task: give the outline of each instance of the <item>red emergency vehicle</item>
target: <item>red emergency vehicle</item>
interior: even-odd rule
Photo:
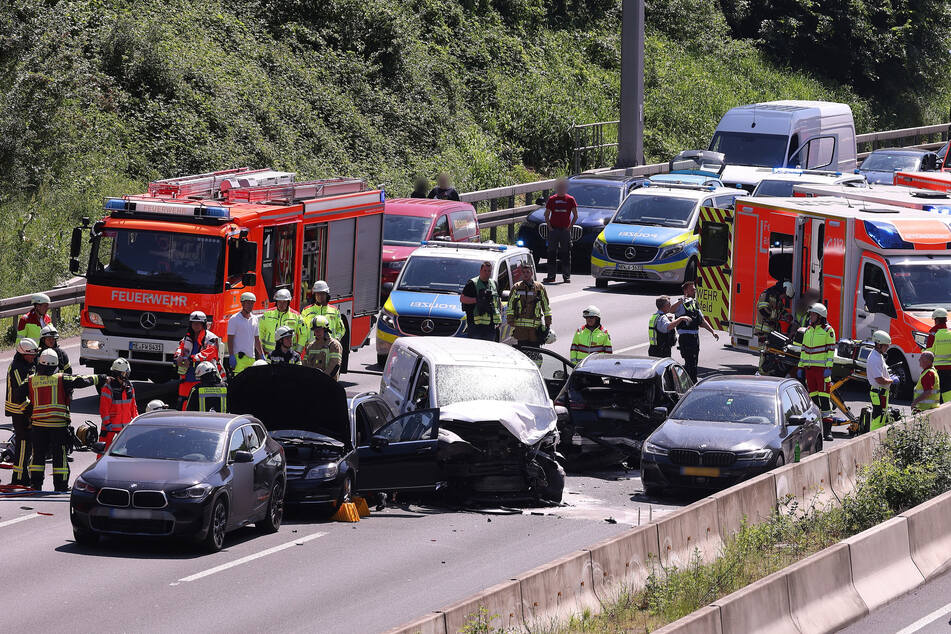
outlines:
[[[903,186],[919,188],[946,192],[951,190],[951,172],[938,171],[940,172],[929,171],[929,172],[895,172],[894,184]]]
[[[85,303],[82,312],[81,362],[103,373],[117,356],[131,360],[133,377],[162,380],[176,377],[172,356],[188,325],[188,315],[196,309],[207,313],[210,328],[226,346],[228,317],[240,310],[239,296],[248,289],[257,295],[256,314],[274,305],[272,299],[277,289],[285,288],[293,292],[292,308],[301,309],[312,282],[324,278],[331,288],[331,302],[339,308],[347,329],[343,342],[345,368],[348,353],[366,344],[379,308],[384,194],[379,190],[368,190],[363,180],[343,178],[296,182],[294,173],[241,168],[152,182],[147,193],[106,199],[104,217],[88,228],[88,221],[73,231],[70,270],[78,273],[83,234],[88,230],[90,246]]]
[[[754,329],[759,294],[780,279],[791,280],[797,299],[807,287],[817,290],[839,339],[868,339],[875,330],[888,331],[893,342],[885,360],[901,369],[902,389],[908,394],[921,372],[917,360],[933,322],[930,317],[933,308],[946,306],[951,293],[951,228],[947,217],[925,211],[874,204],[858,204],[837,197],[793,198],[739,198],[734,210],[710,209],[701,210],[701,283],[697,296],[702,308],[717,328],[728,331],[735,347],[758,350]]]

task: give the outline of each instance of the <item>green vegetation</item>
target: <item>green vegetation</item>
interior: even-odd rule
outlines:
[[[0,0],[0,296],[49,286],[65,277],[67,231],[82,215],[97,215],[102,197],[141,190],[149,179],[238,165],[271,165],[309,176],[359,174],[393,194],[408,194],[414,175],[450,171],[461,190],[502,185],[566,171],[571,156],[570,124],[617,118],[620,0],[223,0],[170,0],[160,3],[137,0]],[[729,17],[708,0],[648,0],[646,150],[649,160],[664,159],[680,149],[704,146],[721,114],[732,105],[771,98],[820,98],[852,103],[861,130],[895,117],[850,88],[851,78],[799,70],[749,31],[757,16],[737,20],[739,2],[728,3]],[[922,106],[899,123],[911,124],[934,113]],[[943,55],[920,59],[940,67]]]

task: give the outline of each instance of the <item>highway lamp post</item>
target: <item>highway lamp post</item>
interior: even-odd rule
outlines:
[[[616,167],[621,168],[643,164],[644,80],[645,5],[643,0],[622,0],[621,58],[620,109],[618,132],[618,154]]]

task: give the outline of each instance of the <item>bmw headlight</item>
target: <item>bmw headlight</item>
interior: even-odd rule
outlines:
[[[918,331],[914,331],[913,336],[916,343],[920,348],[925,349],[927,346],[928,333]]]
[[[769,460],[774,452],[768,448],[761,449],[737,452],[736,456],[738,460],[761,461]]]
[[[73,485],[73,489],[76,491],[94,494],[98,492],[98,488],[93,486],[84,480],[80,477],[77,477]]]
[[[669,452],[668,448],[663,447],[652,442],[649,441],[644,443],[643,448],[644,453],[652,454],[659,456],[667,456]]]
[[[210,484],[202,483],[193,486],[169,492],[170,497],[178,499],[202,499],[205,497],[212,491],[213,487]]]
[[[328,463],[330,464],[321,465],[314,467],[308,470],[305,476],[305,479],[331,479],[337,476],[338,472],[338,465],[335,463]]]
[[[380,315],[379,321],[389,328],[393,329],[397,329],[396,322],[396,315],[390,312],[385,309],[382,309]]]
[[[685,245],[683,244],[680,244],[665,248],[662,252],[660,259],[665,259],[676,256],[683,252]]]

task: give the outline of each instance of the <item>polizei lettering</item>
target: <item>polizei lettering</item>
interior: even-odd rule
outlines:
[[[172,307],[185,306],[187,302],[187,297],[183,295],[172,295],[147,292],[114,290],[110,293],[112,301],[168,307]]]
[[[432,303],[417,301],[413,301],[408,305],[412,308],[419,308],[442,309],[457,309],[460,307],[456,304],[444,303]]]

